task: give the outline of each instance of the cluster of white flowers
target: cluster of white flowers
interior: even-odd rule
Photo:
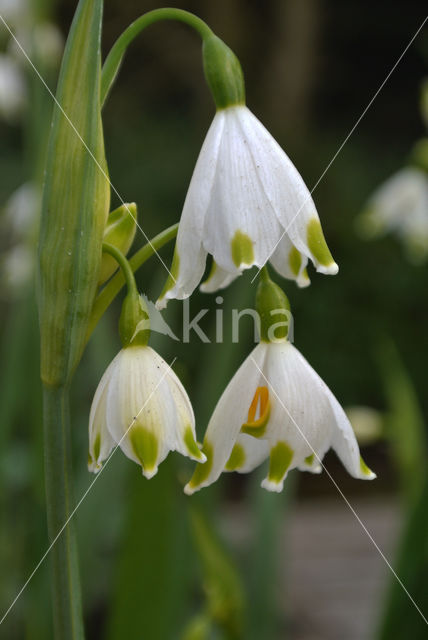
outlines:
[[[358,445],[350,423],[333,394],[284,335],[274,340],[262,328],[261,341],[233,377],[215,408],[202,445],[196,443],[194,418],[189,398],[178,379],[161,357],[146,345],[127,345],[113,361],[102,378],[92,405],[89,429],[91,470],[97,471],[115,446],[120,446],[126,455],[140,464],[146,477],[151,477],[170,450],[176,450],[199,462],[196,471],[184,490],[189,494],[215,481],[223,471],[249,472],[269,457],[269,472],[261,486],[271,491],[281,491],[287,471],[294,468],[319,473],[325,452],[332,446],[350,474],[356,478],[369,479],[375,477],[360,458]],[[213,269],[200,289],[209,292],[225,287],[245,270],[255,265],[264,269],[265,302],[261,303],[261,318],[280,302],[284,310],[289,308],[285,295],[270,279],[264,266],[269,261],[280,274],[302,286],[310,284],[306,268],[310,259],[320,273],[335,274],[338,270],[325,241],[318,215],[310,193],[290,159],[258,120],[243,103],[238,71],[220,94],[221,103],[204,143],[191,180],[180,221],[171,273],[157,304],[162,309],[171,298],[184,299],[191,295],[203,276],[208,253],[213,257]],[[226,91],[237,98],[224,105]]]

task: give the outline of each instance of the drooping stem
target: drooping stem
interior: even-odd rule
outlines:
[[[52,548],[50,552],[53,568],[53,585],[52,596],[55,636],[56,640],[84,640],[84,634],[76,536],[72,517],[74,505],[72,482],[72,473],[69,417],[68,388],[45,388],[43,395],[45,454],[45,481],[47,510],[48,532]]]
[[[205,22],[195,15],[184,10],[172,8],[161,8],[146,13],[132,23],[121,35],[114,44],[105,61],[102,72],[100,100],[102,106],[115,79],[122,60],[128,46],[142,30],[154,23],[163,20],[175,20],[183,22],[187,24],[198,32],[202,39],[212,35],[212,31]]]
[[[86,339],[88,341],[92,333],[102,316],[124,285],[126,281],[121,269],[105,286],[98,295],[95,301],[90,320]],[[131,269],[134,273],[158,250],[168,242],[176,237],[178,229],[178,223],[166,229],[153,238],[152,240],[141,248],[127,261]]]
[[[112,256],[120,266],[122,274],[123,274],[129,293],[137,293],[137,289],[134,274],[132,269],[130,263],[120,250],[114,246],[108,243],[103,243],[102,248],[103,252],[108,254]]]

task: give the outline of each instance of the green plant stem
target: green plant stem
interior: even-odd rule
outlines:
[[[84,640],[84,634],[76,538],[72,516],[74,505],[72,483],[72,475],[69,412],[69,388],[45,388],[43,398],[45,453],[45,478],[48,532],[52,548],[50,554],[52,559],[53,575],[52,601],[55,635],[56,640]]]
[[[92,333],[102,316],[126,282],[126,281],[121,269],[105,286],[98,295],[95,301],[90,320],[86,340],[88,341]],[[154,253],[171,240],[176,237],[178,229],[178,222],[160,233],[140,249],[127,261],[133,273],[147,261]]]
[[[103,252],[108,254],[114,258],[119,265],[123,274],[129,293],[133,293],[138,294],[134,274],[129,262],[122,252],[113,245],[107,243],[103,243],[102,248]]]
[[[121,35],[114,44],[105,61],[102,71],[100,100],[102,106],[116,77],[120,65],[127,48],[130,44],[139,34],[144,29],[154,23],[163,20],[176,20],[185,23],[197,31],[203,40],[207,37],[212,35],[212,31],[205,22],[195,15],[184,10],[172,8],[161,8],[149,12],[143,15],[132,23]]]

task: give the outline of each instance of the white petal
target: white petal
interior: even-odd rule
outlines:
[[[269,455],[269,446],[267,441],[261,438],[256,438],[244,433],[240,433],[232,450],[231,455],[226,464],[224,471],[236,471],[240,473],[246,473],[251,471],[260,465]]]
[[[219,477],[229,459],[240,432],[241,427],[247,420],[249,406],[260,383],[261,377],[258,366],[262,369],[267,349],[266,343],[262,343],[257,346],[240,367],[226,388],[218,402],[210,420],[204,440],[203,449],[208,458],[206,470],[198,465],[193,478],[185,487],[185,492],[190,495],[195,491],[212,483]],[[254,365],[254,361],[257,363],[258,367]]]
[[[419,203],[428,204],[428,182],[425,172],[415,168],[406,168],[399,171],[383,183],[374,193],[368,203],[366,217],[370,218],[372,235],[394,229],[405,229],[414,216],[414,212],[419,210]],[[427,209],[425,205],[425,229],[428,222]]]
[[[208,277],[205,282],[200,285],[200,290],[205,293],[210,293],[223,288],[227,287],[239,274],[233,273],[232,274],[218,266],[214,261],[210,273]]]
[[[272,441],[283,440],[295,451],[290,468],[305,465],[305,458],[314,454],[317,460],[321,460],[331,445],[352,477],[363,479],[371,479],[376,476],[361,461],[358,445],[351,425],[342,408],[330,390],[301,354],[290,343],[270,345],[266,362],[266,375],[282,402],[272,403],[271,417],[265,437]],[[283,417],[278,406],[282,404],[288,419],[287,424],[280,424]],[[283,390],[277,388],[282,386]]]
[[[183,299],[189,297],[200,281],[204,271],[207,252],[202,245],[202,239],[205,219],[210,203],[224,126],[224,112],[219,110],[214,118],[201,149],[190,183],[184,204],[178,231],[175,252],[175,259],[178,264],[177,268],[171,267],[171,273],[176,282],[170,277],[167,283],[169,290],[163,291],[156,305],[160,309],[166,306],[168,299]]]
[[[344,466],[351,476],[360,479],[373,479],[377,476],[366,466],[361,457],[357,441],[351,425],[344,411],[330,390],[327,388],[330,405],[335,419],[331,445]]]
[[[271,386],[271,415],[266,433],[266,437],[273,446],[280,442],[284,442],[292,449],[293,453],[290,469],[302,464],[306,458],[314,453],[323,455],[330,442],[332,432],[331,415],[329,402],[325,392],[325,385],[296,348],[288,342],[270,344],[265,364],[265,375]]]
[[[270,258],[271,263],[279,274],[288,279],[295,280],[299,287],[306,287],[311,283],[307,273],[306,267],[308,262],[308,258],[300,253],[293,245],[284,231],[282,238]]]
[[[206,461],[206,456],[200,451],[196,440],[194,412],[189,398],[181,382],[169,365],[162,359],[161,369],[165,371],[171,393],[174,399],[176,416],[175,425],[175,433],[170,430],[166,430],[166,436],[170,450],[177,450],[182,454],[202,463]]]
[[[240,124],[249,144],[254,163],[258,168],[258,178],[263,185],[264,191],[278,220],[293,244],[303,255],[309,256],[319,271],[332,274],[337,273],[338,268],[329,254],[327,246],[318,238],[318,245],[310,247],[308,240],[308,225],[313,221],[319,222],[317,211],[311,195],[299,173],[287,155],[257,118],[248,109],[240,114]],[[277,246],[273,243],[265,256],[265,262]]]
[[[102,377],[95,393],[90,412],[89,423],[89,459],[88,466],[89,470],[96,473],[101,469],[103,461],[107,459],[112,450],[116,444],[107,427],[106,404],[107,396],[112,373],[117,363],[115,358],[110,364]]]
[[[259,164],[259,159],[253,155],[251,141],[252,131],[243,131],[241,122],[248,110],[244,105],[223,110],[225,120],[223,134],[219,151],[218,161],[204,227],[203,242],[205,249],[212,254],[217,264],[230,273],[238,274],[241,270],[255,265],[262,266],[280,236],[280,226],[265,191],[263,180],[258,176],[262,170]],[[246,240],[253,255],[243,256],[239,259],[239,252],[232,253],[232,243],[235,239],[239,248],[239,238]]]
[[[166,378],[160,368],[157,354],[149,347],[129,347],[118,353],[118,363],[111,380],[107,402],[107,425],[111,434],[127,456],[142,466],[144,475],[151,478],[157,471],[157,467],[169,452],[168,439],[171,429],[175,438],[175,425],[176,415],[175,404]]]

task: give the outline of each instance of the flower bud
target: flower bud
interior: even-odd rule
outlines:
[[[44,385],[55,387],[67,384],[80,360],[86,341],[87,328],[96,292],[101,262],[102,243],[109,207],[109,184],[105,157],[99,97],[101,68],[100,41],[102,14],[102,0],[80,0],[67,41],[61,68],[48,148],[43,199],[39,249],[38,303],[41,338],[41,375]]]
[[[106,227],[104,233],[103,241],[115,247],[120,250],[122,254],[126,256],[131,246],[134,239],[136,230],[137,208],[135,203],[129,203],[120,206],[109,214]],[[103,252],[99,280],[99,285],[101,285],[109,279],[118,268],[118,264],[112,256]]]

